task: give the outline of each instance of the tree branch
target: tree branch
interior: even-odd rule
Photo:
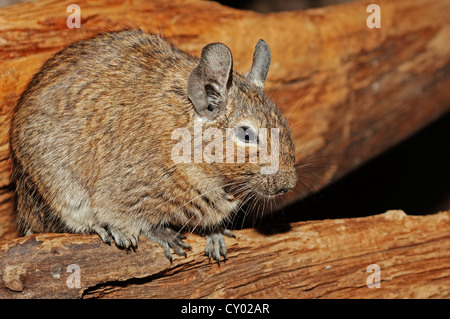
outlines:
[[[197,235],[189,235],[187,241],[193,248],[186,258],[176,256],[172,265],[164,256],[161,247],[147,240],[142,240],[136,251],[125,251],[101,242],[96,235],[41,234],[0,242],[0,298],[232,298],[450,298],[450,211],[426,216],[408,216],[401,211],[390,211],[380,215],[361,218],[301,222],[272,226],[261,229],[247,229],[235,231],[236,239],[226,239],[228,247],[228,259],[219,265],[203,255],[205,240]],[[375,273],[366,271],[370,264],[375,264],[379,267],[381,289],[367,287],[367,278]],[[80,270],[80,288],[71,288],[73,272],[69,266],[75,264]]]
[[[32,76],[50,56],[69,44],[104,31],[133,26],[149,32],[159,31],[181,48],[198,55],[205,44],[217,41],[225,43],[231,48],[237,69],[244,73],[250,68],[253,49],[259,38],[265,39],[272,49],[272,65],[267,78],[266,90],[289,120],[297,151],[297,161],[301,167],[299,189],[281,198],[280,207],[334,181],[427,125],[449,110],[450,90],[450,10],[445,0],[417,0],[377,1],[381,8],[381,29],[369,29],[366,24],[368,1],[355,1],[348,4],[304,11],[263,14],[232,9],[209,1],[169,1],[77,0],[81,9],[82,29],[69,29],[66,24],[68,1],[41,0],[0,9],[0,198],[0,238],[5,239],[0,246],[0,297],[11,297],[211,297],[449,297],[449,212],[423,217],[404,216],[400,213],[389,213],[373,217],[292,224],[280,233],[262,234],[255,230],[237,231],[238,241],[228,240],[229,260],[219,267],[202,256],[203,240],[192,234],[187,241],[194,247],[187,259],[177,259],[171,266],[156,245],[143,239],[137,252],[128,252],[104,244],[95,236],[44,234],[14,239],[17,235],[13,221],[14,197],[10,188],[9,131],[11,115],[18,99]],[[367,265],[377,263],[381,269],[381,290],[366,287]],[[66,281],[71,274],[66,271],[70,264],[78,265],[81,272],[81,288],[68,288]],[[183,289],[176,289],[182,281]]]

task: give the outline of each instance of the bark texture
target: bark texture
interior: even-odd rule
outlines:
[[[144,239],[136,251],[125,251],[102,243],[98,237],[93,235],[41,234],[0,242],[0,297],[5,298],[450,298],[450,211],[427,216],[409,216],[401,211],[389,211],[383,214],[363,218],[300,222],[259,229],[248,229],[235,231],[236,239],[226,239],[229,259],[219,265],[203,255],[205,239],[191,234],[186,241],[193,247],[187,258],[176,257],[172,264],[164,257],[161,247]],[[80,287],[76,288],[76,269],[79,269]],[[380,288],[369,288],[368,286],[380,284]]]
[[[96,236],[57,234],[41,234],[19,239],[13,222],[14,198],[10,183],[9,130],[12,113],[18,99],[33,75],[50,56],[69,44],[104,31],[135,27],[162,34],[182,49],[198,55],[205,44],[217,41],[227,44],[233,53],[235,67],[243,73],[250,68],[253,49],[259,38],[265,39],[272,49],[272,62],[265,88],[292,125],[300,171],[300,182],[297,190],[281,198],[278,207],[303,197],[343,176],[438,118],[450,109],[450,2],[438,0],[416,0],[378,1],[381,11],[381,28],[369,29],[366,23],[369,14],[365,10],[372,1],[360,1],[312,10],[263,14],[237,10],[209,1],[77,0],[81,10],[81,29],[69,29],[66,23],[70,1],[42,0],[0,9],[0,239],[0,296],[5,297],[210,297],[288,297],[297,298],[320,297],[449,297],[449,216],[449,212],[423,217],[412,217],[396,212],[365,218],[295,223],[275,231],[247,230],[237,231],[238,241],[229,240],[229,260],[219,267],[202,257],[202,240],[193,235],[188,238],[194,249],[187,259],[178,259],[171,266],[154,243],[143,241],[137,252],[127,252],[102,244]],[[381,289],[366,287],[367,265],[377,263],[381,269]],[[77,264],[81,270],[81,288],[67,288],[67,266]],[[186,289],[175,289],[182,282]]]

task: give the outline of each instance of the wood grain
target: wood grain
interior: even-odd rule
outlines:
[[[177,256],[172,265],[164,258],[161,247],[143,239],[136,252],[125,251],[102,243],[97,236],[58,234],[41,234],[0,242],[0,298],[349,298],[450,298],[450,211],[427,216],[407,216],[403,211],[390,211],[383,214],[363,218],[300,222],[274,226],[264,229],[247,229],[235,231],[236,239],[226,239],[228,247],[228,259],[219,265],[203,255],[204,239],[191,234],[186,241],[193,247],[187,258]],[[73,264],[80,266],[81,288],[68,288],[67,281],[72,272],[67,272],[68,267]],[[373,273],[366,270],[371,263],[380,267],[380,288],[368,288],[366,279]]]
[[[449,268],[449,212],[419,218],[395,212],[364,218],[293,223],[271,231],[243,230],[237,232],[238,241],[228,240],[229,260],[219,267],[202,256],[203,239],[192,235],[187,239],[193,248],[187,259],[177,259],[170,265],[156,244],[143,240],[137,252],[128,252],[101,243],[96,236],[57,234],[40,234],[19,239],[13,222],[14,196],[10,186],[9,131],[11,115],[18,99],[33,75],[50,56],[69,44],[104,31],[135,27],[162,34],[182,49],[198,55],[205,44],[217,41],[227,44],[233,53],[235,67],[243,73],[250,68],[253,48],[259,38],[264,38],[272,49],[272,62],[267,81],[267,92],[289,120],[292,127],[300,170],[300,181],[297,190],[281,198],[278,207],[303,197],[339,178],[416,132],[450,110],[450,1],[418,0],[377,1],[381,8],[381,29],[367,29],[367,6],[373,1],[361,1],[311,10],[265,14],[236,10],[210,1],[78,0],[77,4],[81,7],[82,29],[68,29],[66,23],[68,1],[42,0],[0,9],[0,239],[0,297],[21,298],[42,297],[63,298],[114,297],[209,298],[332,298],[446,298],[450,297]],[[67,267],[73,263],[81,267],[81,289],[69,289],[66,283]],[[366,288],[367,266],[374,263],[381,267],[381,288]]]

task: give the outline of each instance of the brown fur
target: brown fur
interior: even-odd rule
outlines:
[[[101,34],[93,38],[73,44],[50,59],[34,77],[19,101],[12,123],[11,142],[17,198],[17,223],[22,234],[42,232],[98,233],[105,242],[111,235],[119,246],[136,246],[139,235],[143,234],[159,242],[164,241],[155,230],[167,227],[177,230],[195,230],[205,234],[223,231],[223,222],[235,214],[245,198],[254,193],[273,196],[280,187],[290,188],[295,187],[294,148],[286,122],[270,100],[243,76],[234,72],[226,109],[216,120],[204,122],[204,127],[233,128],[243,119],[252,121],[258,127],[280,127],[280,168],[278,173],[266,176],[259,173],[260,164],[200,163],[176,164],[170,159],[171,150],[177,141],[171,140],[172,130],[185,126],[192,132],[194,123],[198,117],[186,92],[186,85],[190,73],[200,61],[184,53],[156,35],[149,35],[139,31],[122,31]]]

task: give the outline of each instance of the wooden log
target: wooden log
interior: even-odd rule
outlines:
[[[236,231],[237,239],[226,239],[229,248],[228,259],[219,265],[203,255],[204,239],[191,234],[186,241],[194,247],[187,258],[176,257],[172,265],[163,256],[162,249],[150,241],[143,241],[135,252],[122,250],[102,243],[97,236],[58,234],[42,234],[0,242],[0,298],[290,298],[450,298],[450,211],[426,216],[407,216],[403,211],[389,211],[383,214],[363,218],[300,222],[283,225],[276,225],[261,229],[248,229]],[[73,278],[79,270],[79,288]]]
[[[378,1],[381,11],[381,28],[369,29],[365,21],[369,15],[365,10],[372,1],[357,1],[343,5],[303,11],[260,14],[249,11],[241,11],[207,1],[176,1],[112,0],[76,1],[81,9],[81,29],[69,29],[65,21],[71,13],[66,10],[70,1],[40,0],[0,9],[0,124],[0,222],[0,238],[13,238],[17,235],[11,222],[13,203],[13,195],[10,189],[9,132],[11,115],[18,98],[33,75],[50,56],[69,44],[107,30],[137,27],[149,32],[159,32],[183,49],[198,55],[206,43],[217,41],[225,42],[232,50],[236,68],[243,73],[249,69],[254,45],[259,38],[263,38],[271,45],[273,62],[267,79],[267,91],[292,124],[300,173],[298,189],[280,198],[278,207],[304,196],[337,179],[427,125],[450,109],[450,5],[448,1],[432,0],[418,0]]]
[[[96,236],[57,234],[41,234],[19,239],[13,223],[14,196],[10,188],[9,131],[11,115],[18,98],[33,75],[50,56],[69,44],[103,31],[137,26],[148,32],[160,32],[181,48],[197,55],[206,43],[217,41],[226,43],[232,50],[236,68],[243,73],[249,69],[254,45],[262,37],[271,45],[273,62],[268,77],[266,90],[290,121],[297,150],[297,161],[301,166],[299,191],[284,196],[278,206],[299,198],[341,177],[438,118],[450,109],[450,3],[441,0],[378,1],[381,11],[381,29],[369,29],[366,24],[368,1],[357,1],[343,5],[303,11],[266,14],[235,10],[212,2],[202,1],[80,0],[82,29],[69,29],[66,24],[68,1],[42,0],[0,9],[0,238],[7,239],[0,244],[0,297],[7,297],[177,297],[286,297],[298,298],[321,297],[408,297],[412,298],[449,297],[449,221],[449,212],[423,217],[414,217],[393,213],[365,218],[290,224],[282,233],[262,234],[255,230],[238,230],[238,241],[228,240],[229,259],[221,268],[202,257],[203,240],[193,235],[188,240],[194,249],[187,259],[177,259],[171,266],[155,244],[143,240],[137,252],[127,252],[101,243]],[[381,267],[381,289],[366,288],[367,266],[374,263]],[[69,265],[78,265],[81,272],[81,288],[68,288],[67,282]],[[173,289],[181,282],[187,286],[186,290]]]

